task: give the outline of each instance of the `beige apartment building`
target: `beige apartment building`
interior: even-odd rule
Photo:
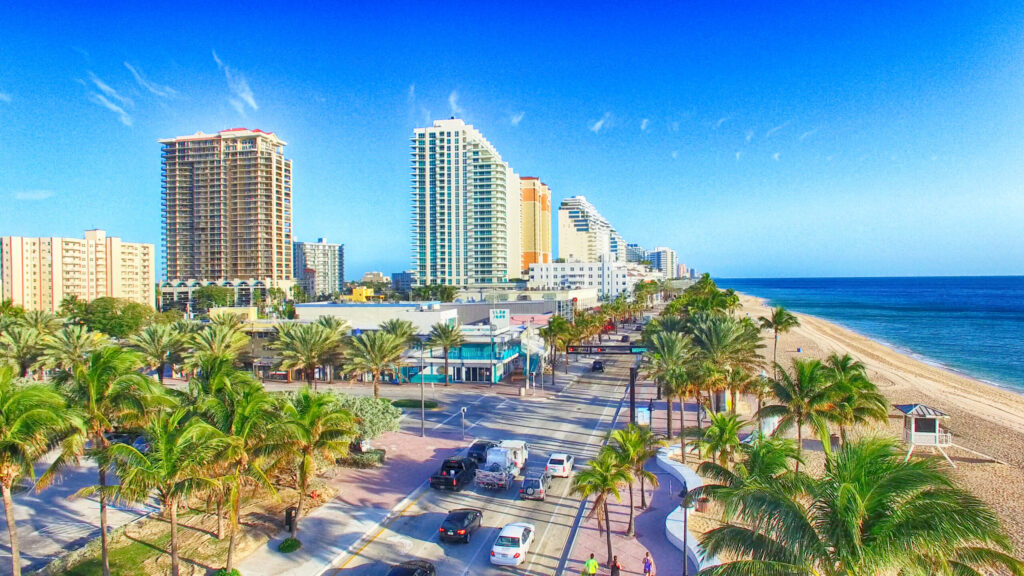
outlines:
[[[548,186],[535,177],[520,177],[522,212],[522,269],[526,274],[532,264],[543,264],[552,262],[552,240],[551,193]]]
[[[292,162],[283,155],[284,142],[273,133],[236,127],[210,135],[202,133],[159,141],[162,145],[164,245],[166,261],[165,277],[168,281],[193,279],[211,281],[227,279],[258,279],[273,287],[291,284],[293,278],[292,219]]]
[[[107,236],[103,230],[85,231],[84,239],[51,237],[33,238],[10,236],[0,237],[0,299],[9,299],[28,310],[58,311],[63,297],[73,295],[87,302],[102,297],[124,298],[150,306],[155,305],[155,248],[153,244],[123,242],[120,238]]]

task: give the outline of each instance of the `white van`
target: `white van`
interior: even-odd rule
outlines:
[[[510,453],[510,458],[517,469],[521,470],[525,468],[528,457],[528,444],[520,440],[502,440],[498,446],[502,448],[507,449]]]

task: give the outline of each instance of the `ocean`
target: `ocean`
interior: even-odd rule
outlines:
[[[773,305],[781,305],[791,310],[817,316],[876,340],[913,357],[1024,394],[1024,277],[1008,277],[820,278],[778,279],[714,279],[719,286],[767,299]]]

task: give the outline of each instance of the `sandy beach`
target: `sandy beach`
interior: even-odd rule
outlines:
[[[865,364],[870,378],[893,404],[922,403],[945,412],[949,416],[943,424],[953,435],[955,444],[967,449],[953,448],[947,452],[956,464],[954,476],[960,484],[987,502],[1002,518],[1006,531],[1012,539],[1017,557],[1024,557],[1024,396],[920,361],[877,342],[814,316],[799,313],[800,326],[781,336],[778,351],[779,364],[789,367],[792,358],[823,358],[833,353],[848,353]],[[761,299],[742,294],[740,316],[747,315],[755,319],[768,314],[769,310]],[[892,408],[886,432],[898,437],[902,430],[902,417]],[[773,343],[771,333],[765,333],[763,354],[770,364]],[[988,461],[968,449],[992,456],[1006,464]],[[926,449],[919,449],[921,457],[942,457]],[[880,432],[883,426],[875,430],[861,430],[865,433]]]

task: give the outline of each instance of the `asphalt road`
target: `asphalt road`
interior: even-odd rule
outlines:
[[[577,515],[580,499],[570,494],[571,479],[553,479],[546,502],[518,500],[520,478],[509,492],[491,492],[474,487],[459,493],[428,490],[364,547],[343,561],[340,567],[325,571],[329,575],[386,575],[391,565],[412,559],[424,559],[434,562],[440,576],[507,574],[555,575]],[[460,433],[461,419],[458,409],[463,402],[467,407],[467,439],[522,439],[530,445],[530,455],[526,471],[542,470],[551,452],[568,452],[576,457],[578,466],[596,455],[620,403],[624,407],[620,418],[626,417],[627,406],[622,402],[632,356],[605,357],[606,371],[602,374],[587,373],[556,396],[545,400],[492,395],[452,397],[444,390],[446,411],[428,415],[427,430]],[[523,564],[515,569],[492,566],[489,561],[490,548],[502,526],[513,522],[529,522],[536,526],[537,536]],[[441,544],[437,537],[438,527],[449,510],[463,507],[484,509],[483,525],[468,544]],[[419,428],[417,413],[405,419],[404,426]]]

